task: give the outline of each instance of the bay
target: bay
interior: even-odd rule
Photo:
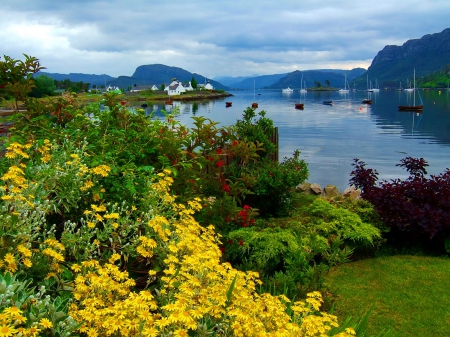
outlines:
[[[323,187],[329,184],[336,185],[341,191],[348,186],[354,157],[366,162],[367,167],[378,170],[380,179],[407,178],[407,172],[396,165],[405,157],[423,158],[429,162],[428,173],[435,175],[442,173],[450,166],[450,92],[446,90],[419,90],[423,101],[423,113],[407,112],[398,111],[397,105],[412,104],[414,92],[383,91],[371,93],[360,91],[347,93],[310,91],[305,94],[299,94],[298,89],[291,93],[283,93],[279,90],[232,91],[233,96],[218,100],[202,102],[174,102],[174,106],[166,105],[155,105],[147,110],[154,111],[155,116],[162,116],[162,110],[170,112],[176,107],[180,112],[176,118],[184,125],[193,126],[192,116],[204,116],[225,126],[235,123],[237,119],[242,119],[243,111],[254,102],[258,102],[257,112],[263,110],[279,129],[279,146],[280,162],[285,157],[291,157],[296,149],[300,150],[302,159],[307,162],[310,173],[308,181],[320,184]],[[360,102],[369,95],[373,101],[373,105],[365,105]],[[294,105],[299,102],[304,103],[304,110],[297,110]],[[333,100],[334,106],[322,105],[323,100]],[[231,107],[224,106],[226,101],[233,102]],[[416,103],[420,99],[416,94]]]

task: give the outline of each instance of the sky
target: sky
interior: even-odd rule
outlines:
[[[25,54],[38,58],[48,73],[65,73],[106,74],[112,76],[131,76],[139,65],[160,64],[176,67],[211,78],[223,76],[250,76],[289,73],[296,70],[368,68],[376,54],[387,45],[401,45],[410,39],[418,39],[427,34],[439,33],[450,26],[450,0],[295,0],[126,0],[0,0],[0,54],[23,60]]]

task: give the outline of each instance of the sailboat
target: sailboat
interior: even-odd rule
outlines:
[[[253,102],[252,104],[252,108],[258,108],[258,104],[257,102]],[[254,100],[255,98],[256,89],[255,82],[255,76],[254,78]]]
[[[294,90],[289,87],[288,87],[284,89],[282,89],[283,94],[284,93],[292,93]]]
[[[301,93],[306,93],[307,91],[306,84],[307,83],[303,81],[303,74],[302,72],[301,83],[301,87],[299,91]]]
[[[415,67],[414,70],[414,77],[413,88],[414,94],[413,105],[408,105],[402,106],[404,105],[399,105],[398,108],[401,111],[422,111],[423,109],[423,104],[422,99],[419,91],[419,97],[421,101],[422,105],[416,105],[415,100],[416,90],[417,90],[415,86],[416,86],[415,79]]]
[[[349,91],[347,84],[346,75],[345,73],[344,85],[344,89],[340,89],[339,92],[342,93],[348,93]]]
[[[403,89],[406,91],[411,91],[415,90],[411,87],[411,82],[408,78],[407,81],[407,86],[408,86],[410,87]]]
[[[378,92],[380,91],[379,86],[377,80],[375,81],[375,85],[372,89],[373,92]]]
[[[403,89],[401,81],[400,80],[400,85],[398,89],[395,90],[397,91],[401,91],[405,90]]]
[[[370,92],[369,88],[369,84],[368,75],[367,76],[367,88],[366,92],[368,92],[368,96],[367,99],[363,99],[362,102],[364,104],[372,104],[372,99],[369,98],[371,90]]]

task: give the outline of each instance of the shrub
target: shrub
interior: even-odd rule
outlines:
[[[450,173],[448,169],[442,174],[425,178],[427,162],[422,159],[408,157],[401,160],[400,166],[406,169],[410,175],[406,180],[397,179],[389,181],[383,181],[376,185],[375,171],[366,168],[364,162],[355,158],[354,168],[350,182],[363,189],[362,197],[372,203],[375,209],[380,215],[384,223],[390,227],[391,231],[390,238],[399,243],[421,242],[427,244],[438,241],[441,248],[445,238],[450,236]]]

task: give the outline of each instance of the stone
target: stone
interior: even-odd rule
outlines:
[[[312,183],[310,187],[310,191],[314,194],[318,195],[322,194],[322,189],[320,185],[316,183]]]
[[[309,193],[310,191],[311,183],[305,182],[301,184],[296,187],[296,190],[299,192]]]
[[[361,190],[357,189],[353,186],[351,186],[344,190],[343,195],[343,196],[348,198],[352,200],[359,198],[360,198],[361,194]]]
[[[333,185],[327,185],[324,189],[323,191],[325,196],[329,198],[333,198],[334,197],[339,196],[339,191],[337,187]]]

